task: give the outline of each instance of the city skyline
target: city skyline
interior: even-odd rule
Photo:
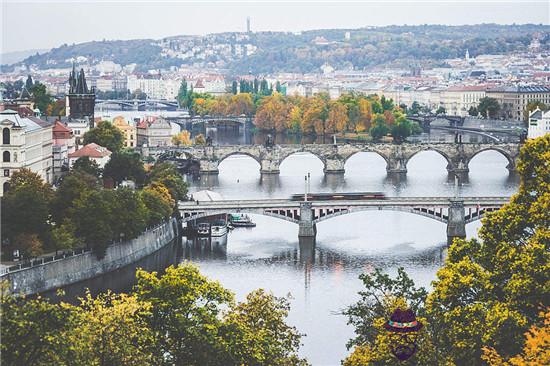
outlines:
[[[328,2],[275,3],[266,1],[252,3],[223,1],[202,3],[177,1],[157,3],[129,1],[107,2],[103,1],[70,3],[37,1],[25,2],[3,1],[1,6],[2,36],[1,53],[15,52],[34,49],[48,49],[67,44],[101,40],[150,38],[155,39],[179,35],[201,35],[215,33],[246,31],[249,16],[251,31],[304,31],[316,29],[352,29],[370,26],[436,24],[454,25],[488,23],[508,24],[517,23],[549,24],[549,3],[540,1],[512,2],[486,1],[482,3],[466,2],[443,2],[426,1],[419,3],[407,1],[381,3],[373,1],[336,4]],[[315,17],[305,16],[315,9]],[[26,20],[25,27],[21,27],[21,18]]]

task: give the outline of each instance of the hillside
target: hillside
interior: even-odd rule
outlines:
[[[337,68],[361,69],[379,66],[407,66],[411,64],[440,65],[444,59],[463,56],[467,48],[471,56],[482,54],[501,54],[526,50],[534,37],[538,37],[543,50],[550,50],[550,25],[507,25],[483,24],[464,26],[450,26],[434,25],[373,27],[344,30],[329,29],[308,31],[299,33],[269,32],[245,33],[224,33],[201,36],[178,36],[155,40],[148,39],[136,40],[97,41],[71,45],[63,45],[48,52],[31,56],[18,63],[29,65],[33,64],[42,69],[68,67],[72,62],[93,64],[107,60],[123,65],[135,63],[138,71],[184,65],[221,68],[240,74],[249,72],[256,74],[279,72],[315,72],[326,62]]]

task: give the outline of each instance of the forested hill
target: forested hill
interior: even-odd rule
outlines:
[[[371,27],[356,29],[330,29],[306,31],[299,33],[279,32],[229,33],[212,34],[204,36],[178,36],[157,40],[97,41],[71,45],[63,45],[46,53],[30,56],[20,63],[45,68],[67,67],[75,60],[79,63],[95,64],[101,61],[112,61],[122,65],[137,64],[137,70],[162,69],[172,66],[189,65],[227,69],[233,72],[260,74],[280,71],[293,72],[316,72],[326,61],[334,68],[362,69],[382,65],[408,66],[413,63],[440,65],[444,59],[464,56],[467,48],[472,57],[481,54],[500,54],[526,50],[534,38],[538,38],[542,50],[550,50],[550,25],[508,25],[482,24],[480,25],[454,26],[432,25]]]

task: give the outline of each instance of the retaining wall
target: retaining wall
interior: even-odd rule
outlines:
[[[93,278],[115,271],[138,261],[156,252],[177,239],[178,232],[176,219],[171,219],[170,221],[147,231],[137,238],[132,240],[111,245],[107,249],[105,257],[99,260],[94,253],[88,252],[8,273],[3,275],[0,279],[9,281],[10,287],[13,293],[28,295],[46,292]]]

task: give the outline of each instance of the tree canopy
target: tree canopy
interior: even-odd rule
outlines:
[[[119,152],[123,148],[124,144],[124,136],[120,130],[107,121],[100,121],[97,126],[91,129],[84,134],[84,144],[95,143],[101,146],[106,148],[112,152]]]

